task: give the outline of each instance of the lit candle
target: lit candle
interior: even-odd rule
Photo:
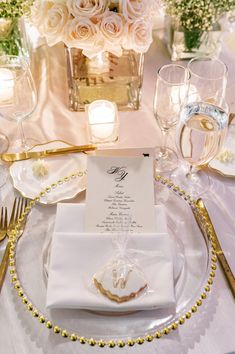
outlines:
[[[13,102],[14,94],[14,76],[11,70],[4,68],[0,68],[0,105],[5,105],[10,104]]]
[[[89,105],[87,109],[88,115],[88,122],[90,134],[91,141],[95,143],[102,142],[109,142],[117,140],[117,110],[116,105],[112,102],[104,100],[98,100],[93,102]]]

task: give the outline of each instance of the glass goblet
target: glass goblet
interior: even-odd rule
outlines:
[[[189,62],[187,67],[190,74],[190,78],[189,93],[195,95],[194,100],[197,101],[203,101],[211,103],[217,105],[221,105],[225,98],[227,82],[227,77],[228,73],[227,66],[220,60],[215,58],[205,57],[196,57]]]
[[[187,162],[189,168],[185,168],[181,165],[171,176],[172,179],[177,181],[177,183],[191,195],[196,197],[206,192],[209,188],[210,181],[208,176],[204,171],[200,170],[209,163],[219,152],[224,142],[227,130],[228,122],[228,108],[225,102],[221,107],[207,102],[188,102],[183,108],[180,114],[180,120],[177,129],[177,133],[176,135],[178,151],[183,161]]]
[[[168,172],[176,168],[178,163],[178,160],[176,152],[167,146],[167,140],[170,130],[177,124],[181,107],[187,95],[189,80],[189,74],[187,69],[180,65],[175,64],[163,65],[158,71],[154,99],[154,115],[161,131],[162,135],[162,146],[156,147],[155,154],[156,161],[155,162],[155,168],[156,172]]]
[[[31,72],[29,68],[27,60],[25,58],[16,56],[5,55],[0,57],[0,83],[1,81],[0,90],[0,114],[5,118],[12,120],[17,121],[21,137],[20,141],[15,141],[11,148],[16,151],[27,150],[31,145],[31,141],[25,138],[24,129],[23,131],[22,121],[33,113],[36,107],[37,101],[37,96],[35,87]]]

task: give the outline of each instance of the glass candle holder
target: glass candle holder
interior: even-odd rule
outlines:
[[[87,123],[89,138],[90,142],[96,144],[110,143],[114,142],[118,140],[118,134],[119,126],[117,110],[117,105],[111,101],[103,100],[97,100],[86,106],[87,119]]]

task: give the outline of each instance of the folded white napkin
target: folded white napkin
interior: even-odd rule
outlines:
[[[173,273],[173,265],[169,235],[167,234],[165,212],[163,206],[156,206],[156,216],[157,234],[130,234],[127,249],[128,254],[132,256],[138,266],[144,272],[148,286],[147,292],[129,301],[119,304],[110,300],[99,292],[95,287],[92,280],[93,275],[100,270],[111,261],[115,259],[117,250],[115,248],[110,234],[98,234],[84,233],[84,220],[85,206],[81,204],[58,204],[54,232],[52,240],[46,303],[47,308],[70,308],[89,309],[101,311],[119,311],[142,310],[149,310],[156,308],[170,307],[175,304]]]

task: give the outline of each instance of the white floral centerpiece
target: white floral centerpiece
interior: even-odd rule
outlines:
[[[31,10],[32,22],[36,25],[42,35],[46,37],[48,45],[51,46],[61,41],[69,47],[82,49],[84,55],[91,58],[102,52],[108,52],[112,53],[118,57],[122,55],[123,49],[133,50],[139,53],[145,53],[148,49],[152,41],[152,25],[151,18],[156,0],[45,0],[35,0]]]
[[[48,45],[52,46],[60,42],[65,43],[67,59],[69,94],[69,105],[72,110],[84,110],[85,105],[97,99],[105,99],[116,102],[119,109],[139,109],[143,72],[143,53],[147,52],[152,41],[152,19],[159,0],[39,0],[35,0],[31,8],[31,18],[34,25],[38,28],[41,35],[45,37]]]

